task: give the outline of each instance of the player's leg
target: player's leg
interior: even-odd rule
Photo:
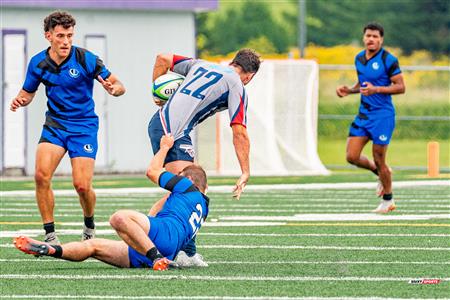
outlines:
[[[395,125],[395,120],[392,116],[388,118],[384,118],[376,121],[370,130],[373,137],[373,146],[372,150],[373,156],[379,175],[379,179],[381,183],[383,191],[382,195],[383,199],[379,205],[374,211],[378,213],[386,213],[395,209],[395,205],[392,193],[392,185],[391,170],[387,164],[386,160],[387,150]]]
[[[80,134],[69,134],[67,138],[67,147],[69,156],[71,160],[73,185],[79,197],[80,204],[83,211],[84,221],[82,237],[82,240],[90,239],[95,237],[94,211],[96,202],[96,196],[92,184],[95,164],[95,160],[98,147],[97,136],[97,130]]]
[[[78,242],[73,242],[61,245],[51,245],[47,243],[38,241],[24,236],[21,236],[14,239],[14,243],[15,247],[23,252],[37,256],[51,256],[53,257],[71,261],[83,261],[90,257],[95,258],[109,264],[119,267],[130,267],[130,264],[128,256],[128,246],[122,241],[118,241],[103,239],[94,239]]]
[[[34,176],[36,187],[36,197],[37,203],[41,216],[46,236],[45,241],[54,244],[59,244],[59,241],[55,233],[54,218],[54,195],[51,186],[51,181],[54,173],[61,160],[65,154],[66,150],[62,146],[46,142],[42,142],[37,145],[35,168],[35,176]]]
[[[95,161],[93,158],[83,157],[76,157],[71,159],[73,185],[79,196],[79,200],[83,211],[84,221],[83,234],[82,239],[87,240],[95,237],[94,211],[96,202],[96,195],[92,187],[92,183]]]
[[[357,166],[358,167],[367,169],[373,172],[377,171],[376,170],[376,166],[374,162],[370,160],[365,156],[361,154],[363,149],[369,140],[368,136],[349,136],[347,140],[346,154],[346,158],[349,163]]]

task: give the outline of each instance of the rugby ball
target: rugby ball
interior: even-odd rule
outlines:
[[[152,88],[152,92],[153,96],[159,100],[166,101],[172,96],[182,83],[185,77],[176,73],[167,73],[157,78],[153,83]]]

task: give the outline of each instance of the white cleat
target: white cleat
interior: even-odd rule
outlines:
[[[395,210],[396,206],[394,201],[393,199],[391,200],[381,200],[381,201],[378,207],[374,210],[372,212],[376,213],[385,214],[390,212],[391,211]]]
[[[180,251],[178,255],[175,260],[179,267],[208,267],[208,265],[203,259],[202,255],[196,253],[194,256],[190,257],[183,251]]]
[[[95,238],[95,228],[93,229],[86,227],[86,225],[83,225],[82,241],[91,239]]]
[[[51,245],[59,245],[61,244],[55,232],[51,232],[45,235],[45,243],[47,243]]]

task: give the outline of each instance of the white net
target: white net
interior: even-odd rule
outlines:
[[[273,61],[265,60],[256,76],[246,87],[249,98],[247,114],[248,131],[251,144],[250,162],[252,175],[286,175],[329,174],[319,159],[317,152],[318,66],[315,61],[299,60]],[[232,141],[232,131],[229,125],[229,117],[227,112],[223,112],[206,121],[198,127],[196,138],[197,150],[197,160],[210,174],[227,175],[240,175],[240,168],[235,153]]]

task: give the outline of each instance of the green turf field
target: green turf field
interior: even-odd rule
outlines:
[[[66,299],[304,299],[308,297],[334,297],[351,299],[396,298],[448,298],[450,289],[450,186],[448,182],[422,186],[416,181],[408,186],[395,188],[396,210],[385,219],[369,212],[378,204],[373,188],[353,187],[345,188],[334,185],[307,189],[302,186],[276,190],[277,185],[249,187],[240,201],[231,200],[230,193],[211,192],[210,216],[197,237],[198,250],[210,264],[209,268],[176,270],[158,273],[149,270],[119,269],[92,260],[76,263],[26,255],[13,248],[11,242],[12,236],[27,234],[42,239],[39,214],[31,191],[20,196],[3,193],[1,198],[0,273],[1,298]],[[104,194],[98,189],[96,218],[99,237],[117,239],[108,224],[108,218],[115,211],[122,208],[146,211],[161,193]],[[56,202],[56,219],[60,239],[65,242],[78,240],[81,232],[81,211],[76,196],[58,196]],[[410,280],[441,279],[439,284],[411,284]]]

